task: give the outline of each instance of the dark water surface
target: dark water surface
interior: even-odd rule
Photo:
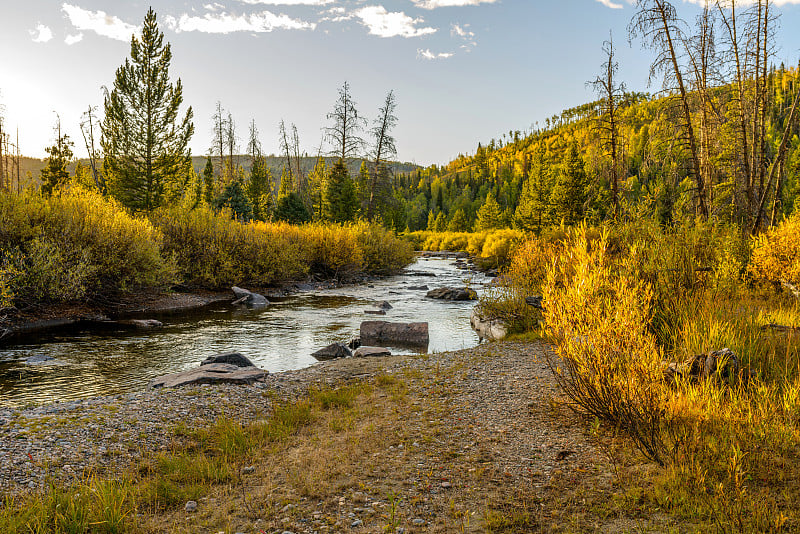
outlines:
[[[371,287],[364,285],[301,293],[275,301],[263,310],[236,309],[225,303],[178,315],[147,315],[164,322],[164,329],[128,332],[69,329],[41,335],[34,342],[0,347],[0,406],[16,406],[78,399],[145,389],[153,377],[194,367],[207,356],[236,350],[248,357],[258,366],[273,372],[303,368],[318,362],[311,353],[335,341],[346,341],[358,334],[360,322],[367,320],[382,320],[402,322],[429,322],[431,353],[472,347],[478,343],[477,335],[470,329],[469,318],[474,302],[450,302],[427,299],[423,290],[409,290],[409,286],[427,285],[432,289],[444,286],[462,287],[467,283],[478,292],[489,279],[482,275],[456,269],[451,260],[421,259],[408,270],[435,273],[436,277],[401,275],[373,282]],[[384,316],[365,315],[364,309],[374,309],[371,303],[386,300],[394,307]],[[32,356],[47,360],[37,364],[27,363]],[[407,353],[412,351],[395,348],[394,353]]]

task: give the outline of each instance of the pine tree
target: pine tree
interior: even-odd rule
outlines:
[[[429,231],[435,231],[436,223],[436,217],[433,212],[432,210],[428,212],[428,215],[426,229]]]
[[[288,195],[279,198],[274,213],[275,220],[284,221],[293,224],[302,224],[310,221],[311,217],[301,198],[295,191],[291,191]]]
[[[357,186],[358,196],[360,200],[360,205],[363,213],[367,213],[369,211],[370,201],[370,193],[371,179],[370,172],[365,161],[362,160],[356,185]]]
[[[447,221],[444,213],[440,211],[436,217],[434,223],[434,230],[437,232],[443,232],[447,230]]]
[[[500,207],[493,195],[489,193],[484,203],[478,211],[477,215],[478,217],[475,226],[476,231],[490,230],[498,228],[501,226],[501,212]]]
[[[278,200],[286,196],[295,189],[294,187],[291,170],[285,166],[284,166],[282,170],[278,192]]]
[[[46,194],[50,194],[58,187],[66,183],[69,178],[69,173],[66,166],[72,161],[73,155],[72,148],[74,144],[69,138],[68,134],[61,134],[60,118],[57,124],[56,141],[54,145],[45,149],[48,155],[45,167],[41,170],[42,192]]]
[[[568,225],[575,225],[583,220],[585,205],[588,199],[587,190],[588,182],[583,160],[578,152],[577,145],[573,142],[569,148],[564,162],[558,172],[555,184],[551,193],[551,203],[555,220],[561,220]]]
[[[170,45],[163,40],[163,34],[158,29],[155,12],[151,8],[145,17],[141,38],[133,37],[131,44],[131,57],[117,70],[113,90],[105,97],[105,117],[101,128],[102,136],[101,144],[105,155],[105,169],[111,179],[108,190],[126,206],[135,210],[151,210],[161,205],[166,181],[181,180],[185,174],[185,164],[190,155],[188,143],[194,131],[191,106],[179,122],[178,115],[183,98],[180,78],[174,85],[169,82]]]
[[[308,194],[310,203],[312,220],[323,220],[323,201],[325,185],[327,181],[327,168],[323,158],[318,158],[318,160],[308,177]]]
[[[347,169],[341,159],[335,163],[327,180],[324,191],[323,206],[323,215],[328,220],[341,223],[352,221],[355,217],[358,210],[358,200],[355,185],[351,178]]]
[[[468,231],[469,227],[469,222],[462,208],[458,208],[454,213],[448,225],[447,230],[453,232],[464,232]]]
[[[241,179],[235,179],[227,184],[214,203],[217,209],[224,208],[229,208],[233,217],[238,220],[246,221],[252,218],[253,207],[247,195]]]
[[[209,155],[203,173],[203,197],[206,203],[210,205],[214,197],[214,170],[212,161]]]
[[[257,220],[268,220],[271,213],[272,195],[273,184],[271,171],[268,166],[265,158],[261,155],[256,155],[253,161],[248,188],[248,196],[253,206],[253,218]],[[266,194],[270,197],[264,198]]]

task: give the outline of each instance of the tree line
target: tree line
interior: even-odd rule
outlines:
[[[348,81],[340,89],[317,153],[315,166],[308,172],[302,164],[298,128],[281,120],[278,126],[282,166],[279,180],[275,180],[261,145],[256,121],[250,121],[246,152],[250,165],[249,173],[243,167],[236,122],[218,101],[212,119],[213,139],[202,174],[194,171],[189,143],[195,131],[193,108],[183,109],[183,87],[180,79],[172,83],[169,70],[173,52],[158,27],[156,14],[151,8],[146,14],[141,34],[132,36],[130,57],[116,71],[113,87],[105,92],[102,118],[92,106],[84,114],[80,126],[89,165],[78,164],[72,176],[66,168],[74,159],[74,143],[57,122],[54,145],[46,148],[48,156],[40,176],[42,193],[48,194],[72,182],[114,198],[133,212],[150,212],[164,205],[183,205],[191,209],[203,202],[217,209],[228,209],[233,217],[242,220],[278,220],[299,223],[315,220],[346,222],[359,218],[380,222],[384,206],[392,197],[390,162],[398,155],[392,131],[397,124],[395,92],[389,91],[372,124],[359,112]],[[9,189],[8,166],[0,165],[0,188]],[[352,177],[347,165],[361,159],[359,174]],[[0,142],[0,163],[8,149]],[[0,122],[0,140],[7,138]]]
[[[763,0],[747,3],[737,0],[708,2],[695,21],[682,20],[671,2],[664,0],[638,0],[629,27],[630,38],[655,52],[649,79],[659,87],[654,94],[628,92],[619,79],[614,40],[610,37],[603,45],[605,60],[598,75],[587,83],[595,89],[599,99],[546,119],[544,126],[523,134],[511,132],[442,167],[436,166],[396,178],[396,198],[401,207],[394,212],[393,224],[399,228],[447,230],[480,229],[511,226],[535,232],[554,224],[653,216],[665,224],[696,218],[730,221],[753,233],[774,225],[798,206],[800,163],[798,128],[798,68],[774,65],[777,18],[772,1]]]

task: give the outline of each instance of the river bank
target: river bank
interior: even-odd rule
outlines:
[[[557,387],[546,364],[547,346],[541,342],[519,343],[497,342],[465,350],[427,355],[336,360],[293,371],[271,374],[263,382],[250,386],[203,386],[144,392],[20,410],[0,410],[0,487],[4,493],[35,492],[51,482],[62,485],[95,477],[128,481],[126,506],[136,508],[125,523],[125,532],[378,532],[532,532],[598,531],[619,532],[650,522],[636,508],[626,511],[625,491],[613,469],[600,435],[591,435],[586,424],[560,403]],[[143,466],[161,465],[174,457],[188,458],[187,468],[208,455],[224,459],[229,473],[222,482],[202,484],[187,512],[184,502],[153,503],[136,492],[160,472]],[[284,439],[231,456],[203,449],[202,443],[220,421],[235,422],[244,434],[283,413],[286,406],[302,406],[312,398],[309,422]]]

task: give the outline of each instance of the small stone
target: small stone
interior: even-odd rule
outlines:
[[[359,527],[363,525],[363,521],[359,519],[357,519],[351,523],[351,528],[355,528]]]
[[[198,505],[196,501],[189,501],[185,504],[184,509],[185,511],[191,513],[197,511]]]
[[[426,521],[420,518],[417,518],[412,520],[412,524],[415,526],[422,526],[426,524]]]
[[[442,488],[451,488],[452,486],[453,485],[449,482],[445,481],[446,482],[442,482],[441,485]]]
[[[282,513],[285,513],[290,511],[294,509],[296,507],[292,504],[286,504],[281,510]]]
[[[244,475],[245,474],[251,474],[255,472],[255,467],[253,466],[246,466],[248,467],[244,467],[242,471]]]

